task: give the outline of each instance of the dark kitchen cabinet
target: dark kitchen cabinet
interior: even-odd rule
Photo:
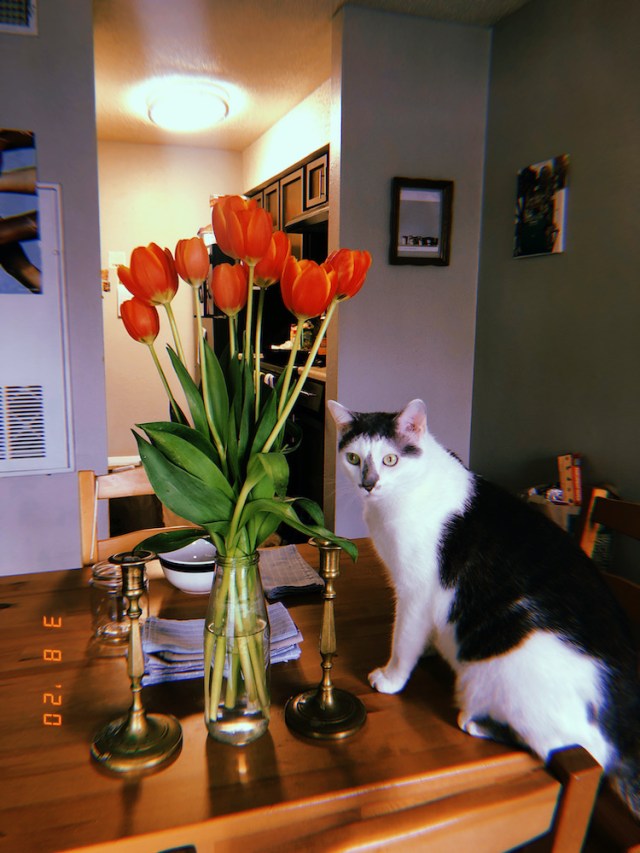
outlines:
[[[328,151],[306,165],[305,170],[306,177],[305,188],[305,208],[317,207],[315,206],[326,204],[328,200]]]
[[[271,214],[273,223],[274,230],[280,230],[280,185],[277,181],[267,187],[261,192],[263,197],[262,206]]]

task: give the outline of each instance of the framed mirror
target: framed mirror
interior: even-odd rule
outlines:
[[[434,265],[445,266],[449,264],[453,192],[453,181],[393,177],[392,185],[391,212],[391,228],[389,258],[389,264]]]

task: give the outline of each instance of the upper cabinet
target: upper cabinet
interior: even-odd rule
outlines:
[[[328,151],[326,151],[307,164],[305,168],[305,206],[307,209],[328,203]]]
[[[306,215],[318,214],[318,209],[326,207],[329,201],[328,192],[328,172],[329,150],[327,146],[292,166],[284,172],[246,193],[248,197],[256,199],[260,205],[270,212],[276,230],[291,230],[295,233],[296,223],[304,220]]]

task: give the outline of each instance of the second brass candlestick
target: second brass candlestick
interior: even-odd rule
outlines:
[[[141,697],[141,684],[144,668],[139,620],[141,612],[139,600],[145,589],[145,563],[156,556],[151,552],[123,552],[110,557],[110,561],[122,566],[122,591],[128,602],[127,614],[130,622],[128,657],[128,673],[130,678],[133,701],[128,714],[106,725],[96,736],[91,747],[91,755],[100,765],[113,772],[146,771],[157,768],[177,755],[182,745],[182,730],[180,724],[173,716],[160,714],[146,714]]]
[[[294,732],[311,738],[336,740],[352,735],[361,728],[366,719],[366,709],[359,699],[347,691],[334,687],[331,676],[332,660],[337,651],[334,612],[334,600],[336,596],[334,581],[340,574],[339,563],[341,549],[327,540],[314,538],[310,542],[320,550],[320,574],[325,581],[322,627],[320,641],[321,664],[323,673],[319,686],[289,699],[285,707],[285,721]]]

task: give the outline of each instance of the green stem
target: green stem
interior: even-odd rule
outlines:
[[[220,697],[224,668],[225,650],[226,642],[223,632],[224,617],[227,607],[232,570],[228,570],[223,575],[222,583],[218,591],[212,623],[205,626],[204,658],[205,668],[205,699],[206,703],[205,712],[208,720],[215,721]],[[213,658],[213,667],[211,663]]]
[[[174,397],[172,393],[165,374],[163,370],[153,344],[152,342],[151,344],[147,344],[154,362],[158,371],[164,387],[169,399],[171,407],[178,422],[182,422],[182,417]]]
[[[205,345],[202,312],[202,308],[198,296],[198,291],[196,287],[193,289],[196,318],[196,325],[198,336],[198,348],[200,364],[202,391],[202,396],[208,425],[216,447],[224,473],[227,474],[226,453],[224,445],[216,429],[212,411],[211,412],[209,397],[205,390],[208,381],[207,366],[205,355]]]
[[[227,539],[232,553],[237,546],[238,528],[240,518],[249,494],[256,483],[245,480],[235,505],[233,515],[230,524]]]
[[[236,664],[236,657],[232,652],[229,667],[224,699],[225,707],[230,708],[234,707],[236,700],[238,681],[238,668]],[[227,603],[228,613],[233,614],[237,607],[237,600],[236,585],[231,581],[229,588],[228,602]],[[234,652],[235,650],[235,641],[234,643]]]
[[[163,303],[167,313],[177,353],[183,365],[187,367],[178,327],[176,321],[171,304],[167,302],[168,303]]]
[[[260,410],[260,374],[261,352],[261,341],[262,323],[265,295],[265,288],[261,287],[259,294],[258,307],[256,316],[255,339],[255,345],[254,349],[255,353],[254,377],[255,397],[255,421],[257,422]]]
[[[253,288],[255,264],[249,266],[248,287],[245,331],[244,336],[244,352],[243,356],[246,362],[247,359],[251,366],[251,337],[253,306]]]
[[[232,316],[228,316],[229,334],[229,340],[230,358],[232,361],[235,357],[236,349],[237,331],[236,318]]]
[[[266,441],[261,452],[265,453],[269,451],[278,437],[288,418],[308,376],[327,328],[330,322],[339,300],[334,299],[327,310],[325,317],[321,325],[311,350],[307,358],[305,365],[287,402],[279,416],[278,420]]]
[[[303,332],[303,321],[298,320],[295,335],[284,376],[278,407],[278,415],[280,415],[286,403],[292,373],[295,363],[296,355],[300,346],[300,342]]]

